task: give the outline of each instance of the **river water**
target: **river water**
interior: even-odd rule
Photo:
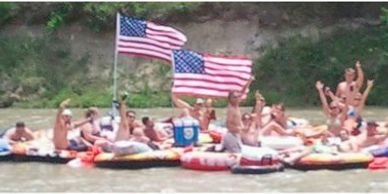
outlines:
[[[371,171],[364,169],[341,171],[333,171],[325,170],[304,172],[287,169],[283,172],[264,175],[234,175],[229,172],[203,172],[186,170],[179,167],[171,168],[157,168],[137,170],[117,170],[93,168],[75,169],[62,165],[39,163],[20,163],[0,162],[0,179],[2,183],[0,187],[0,192],[384,192],[388,191],[388,171]],[[34,129],[44,129],[51,128],[54,121],[55,110],[51,109],[0,109],[0,128],[8,128],[19,120],[25,121],[28,126]],[[291,116],[306,118],[313,124],[318,124],[324,121],[323,113],[317,108],[315,109],[293,109],[287,110]],[[145,115],[158,119],[165,118],[169,115],[178,114],[178,110],[166,109],[141,109],[137,111],[138,117]],[[368,119],[382,121],[388,116],[388,109],[368,107],[364,115]],[[217,109],[218,119],[223,120],[225,116],[225,109]],[[73,110],[75,118],[81,118],[83,110],[78,109]],[[107,109],[101,111],[106,114]]]

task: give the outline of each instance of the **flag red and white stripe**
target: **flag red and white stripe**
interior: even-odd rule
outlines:
[[[116,49],[118,53],[127,54],[144,57],[156,58],[171,62],[172,49],[178,49],[182,47],[187,40],[186,36],[177,30],[171,27],[160,25],[147,21],[145,21],[125,16],[118,14],[117,21]]]
[[[173,52],[175,65],[174,84],[172,90],[173,93],[185,95],[196,96],[221,97],[227,97],[230,91],[234,90],[241,91],[248,82],[251,76],[252,66],[252,61],[245,57],[231,57],[211,55],[204,55],[190,51],[180,50],[181,52],[174,50]],[[246,98],[249,88],[243,93],[243,98]]]

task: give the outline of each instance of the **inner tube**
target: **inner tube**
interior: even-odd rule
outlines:
[[[368,169],[373,170],[387,169],[388,167],[388,158],[386,157],[380,157],[378,158],[374,158],[373,162],[372,162],[368,165]]]
[[[302,139],[298,137],[288,136],[263,136],[265,137],[260,137],[261,146],[264,147],[272,148],[273,149],[280,150],[289,148],[303,145],[303,141]]]
[[[120,169],[139,169],[157,167],[173,167],[180,166],[180,155],[183,150],[177,149],[170,149],[168,150],[160,150],[141,153],[122,156],[116,156],[112,153],[102,153],[97,155],[94,159],[94,165],[101,168]]]
[[[302,158],[296,163],[292,165],[286,163],[286,167],[288,167],[300,170],[318,170],[322,169],[337,170],[342,170],[362,168],[367,168],[369,163],[373,160],[373,156],[371,154],[359,153],[343,153],[336,155],[329,154],[325,153],[314,153]]]
[[[0,161],[7,161],[11,159],[12,159],[11,152],[12,154],[12,152],[11,148],[12,149],[7,140],[3,139],[0,139]]]
[[[199,152],[196,151],[192,152],[188,152],[182,155],[181,160],[183,169],[184,168],[193,170],[208,171],[224,171],[229,170],[231,166],[235,165],[239,161],[240,155],[240,154],[225,153],[211,152]]]
[[[260,166],[244,166],[236,165],[231,168],[231,172],[234,174],[266,174],[275,172],[279,172],[284,170],[284,165],[280,163],[277,163],[279,164]]]
[[[28,144],[29,143],[17,143],[19,144],[14,144],[12,148],[13,157],[14,161],[21,162],[41,162],[59,164],[65,164],[71,160],[75,159],[80,152],[64,150],[59,150],[57,151],[47,146],[36,147]]]
[[[388,146],[383,146],[385,147],[381,147],[374,149],[370,150],[369,153],[370,153],[375,157],[388,157]]]

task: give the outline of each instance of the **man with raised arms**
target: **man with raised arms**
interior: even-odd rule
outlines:
[[[88,122],[89,122],[89,119],[85,119],[80,121],[76,123],[72,123],[72,114],[70,110],[65,108],[69,105],[70,99],[66,99],[61,103],[57,112],[56,118],[55,121],[53,137],[53,141],[55,148],[55,149],[60,150],[78,150],[76,151],[84,150],[86,147],[87,142],[82,138],[78,139],[73,139],[69,141],[67,138],[68,134],[68,131],[74,129],[83,125]]]
[[[229,152],[236,153],[241,152],[241,143],[242,145],[241,136],[241,131],[243,130],[244,126],[242,120],[241,112],[239,106],[242,100],[242,96],[245,92],[246,90],[254,79],[253,75],[247,83],[243,88],[241,92],[239,91],[233,91],[229,92],[228,99],[228,106],[227,111],[226,126],[228,130],[228,132],[224,135],[223,140],[221,143],[224,151]]]
[[[356,64],[357,78],[355,82],[354,80],[356,75],[354,74],[356,73],[354,69],[352,68],[347,68],[344,75],[345,77],[345,81],[339,83],[337,87],[336,94],[337,97],[344,98],[346,97],[346,91],[347,85],[350,85],[350,87],[349,87],[351,91],[355,90],[358,91],[360,90],[363,84],[364,78],[364,74],[359,61],[357,61]]]

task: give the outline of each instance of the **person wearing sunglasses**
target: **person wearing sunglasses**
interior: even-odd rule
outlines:
[[[342,98],[346,96],[346,89],[348,85],[351,86],[357,91],[362,87],[364,80],[364,75],[363,71],[361,67],[361,63],[358,61],[357,61],[355,66],[356,68],[356,72],[355,70],[352,68],[347,68],[345,71],[344,78],[345,76],[345,81],[340,82],[337,87],[336,94],[336,96]],[[357,70],[357,78],[355,81],[356,74]]]
[[[241,91],[234,90],[229,92],[228,97],[228,104],[226,118],[226,127],[229,131],[225,134],[221,143],[221,150],[231,153],[240,153],[241,151],[242,142],[241,137],[241,133],[244,127],[242,120],[241,112],[239,107],[242,100],[243,93],[245,93],[251,83],[254,79],[253,75],[248,81]]]
[[[316,88],[318,91],[322,105],[322,108],[327,118],[327,122],[326,123],[328,127],[328,131],[334,135],[334,136],[338,136],[341,130],[343,125],[346,118],[346,111],[344,111],[343,106],[341,106],[340,102],[336,100],[331,102],[330,105],[327,100],[327,99],[323,90],[324,86],[323,82],[317,81],[316,84]]]
[[[136,113],[135,111],[127,110],[127,105],[126,107],[125,101],[127,97],[128,93],[123,93],[120,99],[119,105],[120,119],[119,128],[116,135],[115,141],[125,140],[129,140],[131,137],[135,129],[138,128],[144,129],[144,127],[141,123],[141,122],[136,120]]]
[[[384,132],[378,130],[378,126],[379,128],[380,126],[377,122],[373,121],[369,121],[359,129],[359,133],[354,137],[355,141],[355,142],[359,148],[366,148],[370,146],[382,144],[387,138],[388,134],[385,130]]]
[[[263,96],[261,95],[259,91],[255,92],[256,103],[252,114],[250,113],[244,113],[242,117],[243,128],[241,132],[241,136],[242,144],[252,146],[259,146],[258,136],[259,134],[259,130],[261,129],[262,125],[262,111],[265,105],[265,100]]]

